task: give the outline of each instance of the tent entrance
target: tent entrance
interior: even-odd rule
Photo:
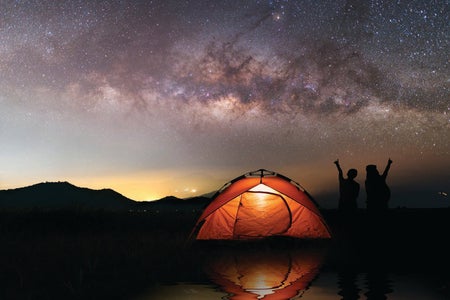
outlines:
[[[240,201],[236,216],[236,220],[234,225],[233,238],[237,239],[260,238],[258,237],[278,235],[286,232],[291,227],[292,221],[292,214],[284,198],[279,194],[257,191],[248,191],[240,195]]]

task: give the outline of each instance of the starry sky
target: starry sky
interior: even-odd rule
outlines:
[[[208,1],[204,0],[188,1],[17,1],[1,0],[0,8],[0,189],[16,188],[45,181],[68,181],[76,185],[95,189],[111,188],[134,200],[153,200],[169,195],[180,197],[196,196],[216,190],[228,181],[244,173],[262,168],[278,172],[298,182],[324,207],[336,207],[338,194],[337,172],[333,163],[338,157],[345,174],[350,167],[358,170],[357,180],[361,185],[359,205],[365,207],[365,165],[375,163],[382,172],[389,157],[394,161],[387,181],[392,191],[391,207],[448,207],[450,203],[450,121],[449,23],[450,7],[449,1],[379,1],[375,0],[321,1],[312,0],[296,1]]]

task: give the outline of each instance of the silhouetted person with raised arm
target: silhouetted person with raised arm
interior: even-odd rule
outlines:
[[[344,179],[343,172],[337,159],[334,163],[338,169],[339,187],[340,196],[339,198],[338,207],[341,212],[355,212],[357,209],[357,200],[359,193],[360,189],[360,185],[354,179],[357,175],[357,170],[352,168],[348,170],[347,174],[347,178]]]
[[[367,202],[366,202],[368,210],[381,212],[387,210],[391,194],[390,189],[387,184],[386,180],[390,167],[393,161],[389,158],[383,174],[380,175],[377,169],[377,165],[367,165],[366,170],[367,174],[366,175],[365,186],[367,198]]]

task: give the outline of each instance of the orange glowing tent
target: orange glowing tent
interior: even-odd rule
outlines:
[[[198,220],[193,232],[197,240],[235,240],[258,239],[273,236],[286,236],[307,239],[325,239],[331,237],[330,231],[314,200],[300,185],[287,177],[271,171],[262,169],[250,172],[238,177],[224,185],[215,195]]]

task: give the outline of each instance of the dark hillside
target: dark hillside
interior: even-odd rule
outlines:
[[[141,202],[130,199],[111,189],[105,189],[97,190],[79,187],[67,182],[46,182],[20,188],[5,190],[0,190],[0,210],[7,211],[54,210],[86,210],[125,211],[158,212],[197,212],[202,210],[211,200],[209,197],[201,196],[185,199],[181,199],[173,196],[168,196],[158,200]]]
[[[195,213],[201,211],[210,203],[211,199],[207,197],[202,196],[185,199],[181,199],[173,196],[168,196],[161,199],[155,201],[143,202],[137,202],[136,208],[141,211],[145,211],[163,213],[174,213],[178,212]]]
[[[41,210],[58,209],[97,210],[127,210],[135,206],[135,201],[131,200],[120,194],[110,189],[93,190],[93,189],[77,187],[67,182],[45,182],[26,187],[19,188],[0,191],[0,209],[5,210],[24,210],[37,209]]]

